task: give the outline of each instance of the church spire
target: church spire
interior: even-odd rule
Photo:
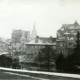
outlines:
[[[75,19],[74,25],[77,26],[79,25],[77,21]]]
[[[35,39],[37,36],[37,31],[36,33],[35,22],[34,24],[31,36],[32,39]]]

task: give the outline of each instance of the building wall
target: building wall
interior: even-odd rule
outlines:
[[[28,63],[34,63],[35,61],[35,59],[39,53],[40,49],[42,49],[47,45],[52,46],[55,51],[56,49],[56,39],[54,38],[55,39],[50,38],[52,39],[48,38],[42,37],[36,37],[36,38],[27,43],[26,44],[26,49],[25,47],[26,53],[22,56],[20,56],[20,61]],[[52,41],[53,39],[53,43]]]
[[[17,30],[13,30],[12,35],[11,43],[13,55],[14,56],[15,56],[17,52],[18,56],[20,53],[20,55],[26,51],[25,48],[25,43],[28,42],[29,42],[30,38],[30,32],[29,31]],[[14,53],[15,53],[15,54],[14,55]]]
[[[12,36],[12,44],[11,42],[12,49],[12,53],[13,51],[12,56],[14,57],[18,57],[20,62],[22,62],[33,63],[34,61],[34,60],[38,54],[40,49],[43,48],[45,48],[43,47],[47,44],[48,46],[48,44],[52,45],[54,50],[56,50],[56,38],[51,38],[53,37],[49,38],[41,37],[37,36],[36,31],[34,26],[32,33],[35,33],[31,36],[30,37],[30,32],[29,31],[15,30],[13,31]]]
[[[66,56],[69,54],[70,50],[70,49],[74,48],[74,46],[76,43],[76,36],[78,31],[80,31],[80,25],[76,22],[73,24],[68,24],[62,25],[62,26],[57,32],[57,48],[58,46],[57,51],[58,53],[62,53]]]
[[[23,59],[23,62],[30,63],[36,62],[35,61],[35,59],[39,53],[40,49],[44,48],[46,45],[42,44],[26,44],[26,52],[25,56],[21,56],[25,58],[25,62]],[[56,45],[50,45],[52,46],[55,51],[56,49]]]
[[[0,37],[0,52],[5,52],[3,51],[7,52],[9,47],[9,41],[8,43],[5,39],[1,39]]]

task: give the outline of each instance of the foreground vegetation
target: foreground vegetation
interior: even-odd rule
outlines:
[[[57,59],[55,63],[56,63],[56,67],[58,71],[63,72],[76,73],[80,73],[80,33],[78,31],[76,38],[77,38],[76,43],[76,45],[74,45],[74,49],[70,51],[69,55],[65,58],[64,59],[63,53],[60,54]]]

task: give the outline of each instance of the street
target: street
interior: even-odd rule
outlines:
[[[20,76],[16,75],[12,75],[11,73],[11,75],[7,73],[3,72],[5,71],[0,71],[0,79],[25,79],[25,77]],[[28,77],[27,79],[29,79]]]
[[[1,70],[0,71],[0,79],[21,79],[34,80],[80,80],[80,79],[67,78],[63,77],[51,76],[47,75],[43,75],[37,74],[39,75],[28,73],[24,74],[17,72],[12,72]]]

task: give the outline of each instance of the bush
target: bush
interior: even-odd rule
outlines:
[[[0,66],[3,67],[11,67],[12,65],[12,58],[2,55],[0,57]]]

